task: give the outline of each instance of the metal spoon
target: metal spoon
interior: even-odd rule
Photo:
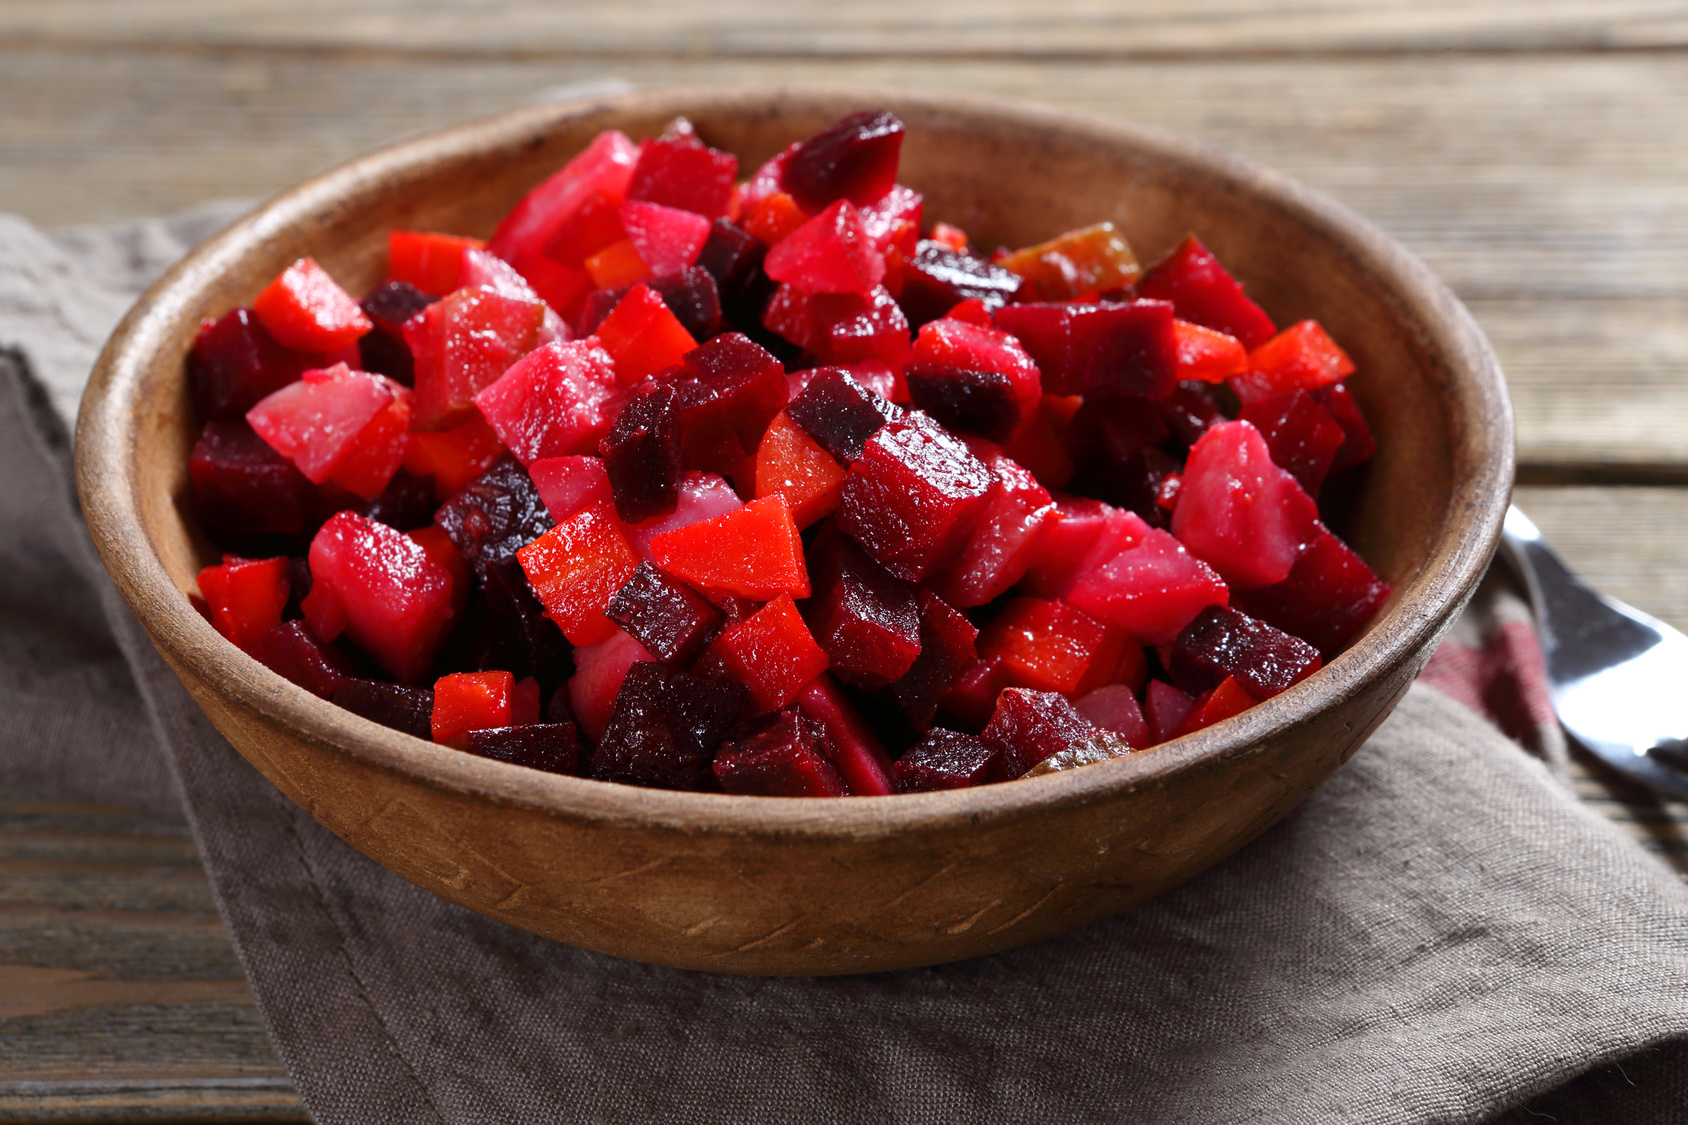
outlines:
[[[1688,794],[1688,638],[1672,627],[1584,585],[1546,545],[1537,527],[1515,506],[1508,509],[1503,528],[1502,549],[1526,583],[1537,620],[1554,708],[1566,732],[1612,768],[1653,788],[1685,798]]]

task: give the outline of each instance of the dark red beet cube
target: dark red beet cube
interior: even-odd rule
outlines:
[[[673,512],[678,500],[680,480],[684,471],[682,459],[682,415],[679,394],[673,381],[647,377],[633,390],[600,446],[606,467],[618,516],[628,524]]]
[[[401,469],[391,479],[381,493],[369,500],[359,500],[348,506],[363,515],[401,531],[407,531],[430,525],[437,506],[432,479],[413,475]]]
[[[358,341],[362,370],[385,375],[406,386],[414,386],[414,361],[403,333],[403,324],[438,299],[405,281],[387,281],[361,300],[360,306],[374,327]]]
[[[897,793],[921,792],[965,788],[985,784],[991,780],[999,749],[979,737],[938,727],[928,732],[924,739],[903,755],[893,766],[893,777]]]
[[[280,624],[249,648],[249,654],[284,678],[324,699],[331,699],[341,686],[356,675],[350,660],[337,644],[321,641],[301,619]]]
[[[1043,537],[1060,519],[1051,494],[1024,468],[990,442],[971,438],[968,446],[993,474],[997,482],[975,530],[950,562],[941,569],[931,586],[952,605],[967,608],[986,604],[1003,595],[1024,576],[1041,547]]]
[[[791,400],[786,409],[793,422],[840,462],[847,466],[861,456],[867,443],[884,425],[903,416],[902,410],[856,380],[849,372],[840,368],[828,367],[814,371],[801,393]]]
[[[911,324],[917,327],[942,317],[963,300],[978,300],[988,309],[998,309],[1012,301],[1024,282],[1020,275],[988,261],[932,240],[921,240],[913,256],[904,263],[903,287],[898,300]]]
[[[720,331],[722,314],[721,296],[715,279],[704,269],[693,265],[679,272],[651,279],[643,283],[659,295],[669,310],[694,339],[707,339]],[[586,298],[575,324],[577,337],[591,335],[633,286],[629,285],[611,289],[595,290]]]
[[[249,308],[237,308],[202,326],[188,355],[189,386],[198,417],[205,421],[238,419],[266,396],[298,379],[305,370],[328,365],[324,355],[291,351],[275,340]]]
[[[1099,729],[1075,709],[1065,697],[1057,693],[1020,688],[1005,688],[998,697],[995,711],[980,737],[1000,751],[996,775],[1003,780],[1017,779],[1033,766],[1054,754],[1095,735]]]
[[[967,670],[977,662],[976,641],[978,630],[964,615],[927,589],[918,589],[917,604],[920,621],[920,652],[913,665],[893,686],[893,693],[911,724],[920,731],[930,728],[941,701]],[[982,728],[994,706],[994,694],[975,725]]]
[[[900,366],[911,349],[910,326],[899,305],[882,285],[865,296],[851,293],[812,293],[787,285],[780,285],[761,312],[764,327],[815,356],[821,363],[847,365],[872,360]]]
[[[1368,460],[1375,454],[1377,446],[1368,424],[1346,386],[1341,382],[1318,388],[1311,392],[1312,398],[1329,412],[1345,433],[1345,441],[1334,457],[1330,467],[1330,472],[1338,472]]]
[[[1195,699],[1162,680],[1150,680],[1146,685],[1144,695],[1144,716],[1150,732],[1151,745],[1169,740],[1182,725],[1194,708]]]
[[[712,219],[726,214],[738,163],[736,155],[707,147],[692,134],[681,134],[644,141],[627,190],[626,199],[646,201],[693,212]]]
[[[895,184],[904,128],[900,120],[886,110],[868,110],[849,115],[824,131],[799,143],[784,162],[780,186],[807,211],[814,214],[842,197],[861,208],[874,203],[888,193]]]
[[[1181,319],[1229,334],[1251,350],[1275,336],[1276,328],[1268,315],[1245,295],[1242,288],[1198,239],[1191,235],[1186,238],[1169,257],[1154,267],[1138,282],[1137,291],[1140,296],[1170,301]]]
[[[848,537],[827,526],[810,550],[809,572],[814,596],[805,604],[805,616],[815,638],[826,653],[834,673],[847,682],[863,688],[879,688],[907,674],[921,649],[920,624],[913,585],[889,574]]]
[[[572,775],[580,772],[580,740],[577,726],[572,722],[533,724],[468,731],[465,737],[465,750],[478,756],[552,773]]]
[[[490,667],[510,671],[519,678],[531,674],[545,692],[552,691],[573,672],[572,649],[557,623],[545,615],[543,606],[531,588],[517,559],[512,556],[486,562],[482,569],[485,616],[490,642]]]
[[[643,561],[614,596],[604,612],[659,661],[672,664],[688,664],[724,624],[724,614],[694,589],[667,574],[648,561]]]
[[[846,797],[847,787],[824,749],[827,740],[822,726],[792,706],[781,711],[752,735],[723,745],[713,763],[714,774],[727,794],[796,797]]]
[[[484,576],[486,563],[513,558],[517,550],[543,535],[555,524],[524,466],[514,457],[506,454],[439,508],[434,517],[435,524],[445,530],[455,546],[480,577]]]
[[[1195,381],[1184,381],[1168,396],[1157,403],[1162,417],[1174,436],[1185,446],[1193,445],[1211,426],[1228,419],[1228,413],[1211,384]]]
[[[630,667],[617,695],[609,723],[593,757],[592,772],[597,779],[693,790],[703,781],[719,744],[736,723],[749,698],[747,690],[736,682],[704,678],[646,661]]]
[[[1032,303],[1006,306],[995,313],[994,325],[1018,338],[1041,372],[1044,392],[1056,394],[1136,395],[1152,399],[1167,396],[1177,384],[1176,358],[1177,347],[1172,306],[1165,301],[1135,301],[1127,303],[1069,304]]]
[[[771,420],[786,405],[787,383],[783,365],[770,353],[741,333],[733,332],[716,336],[684,356],[684,364],[692,377],[678,383],[682,416],[683,460],[687,468],[725,473],[735,471],[744,459],[756,451]]]
[[[430,720],[433,707],[433,691],[431,687],[404,685],[351,677],[343,681],[334,691],[331,698],[333,703],[373,721],[425,740],[432,740]]]
[[[1236,603],[1243,611],[1315,645],[1327,660],[1375,615],[1389,595],[1390,587],[1377,576],[1362,558],[1321,524],[1314,538],[1301,553],[1287,578],[1279,584],[1233,593]]]
[[[724,315],[739,325],[759,325],[762,307],[776,287],[761,268],[768,247],[741,227],[726,219],[716,219],[694,265],[705,270],[715,279]]]
[[[916,413],[886,425],[868,441],[862,456],[853,462],[844,485],[838,519],[840,528],[863,545],[867,553],[894,575],[916,582],[936,570],[970,534],[986,506],[995,480],[987,467],[960,441],[924,415]]]
[[[1207,606],[1180,632],[1174,644],[1169,668],[1176,686],[1193,696],[1216,687],[1228,677],[1234,677],[1255,700],[1263,700],[1279,693],[1319,669],[1323,663],[1316,648],[1302,640],[1230,607]]]
[[[190,455],[190,479],[200,528],[213,540],[256,534],[294,535],[311,528],[317,491],[291,461],[273,449],[242,420],[207,422]]]
[[[987,725],[994,713],[1000,692],[1010,684],[1008,669],[1000,657],[993,656],[976,660],[962,671],[940,701],[940,707],[958,727],[970,731],[980,731]]]
[[[1316,402],[1308,392],[1298,390],[1250,401],[1243,406],[1239,417],[1252,423],[1265,439],[1273,462],[1290,473],[1310,495],[1316,495],[1337,453],[1346,442],[1346,434],[1330,412]]]
[[[1006,375],[993,371],[971,370],[930,363],[911,363],[905,370],[909,394],[915,405],[952,430],[979,435],[1000,441],[1011,435],[1021,418],[1013,384]]]

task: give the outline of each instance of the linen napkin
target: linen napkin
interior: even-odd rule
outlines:
[[[1688,886],[1609,823],[1580,806],[1543,763],[1470,708],[1421,684],[1338,775],[1261,839],[1200,877],[1128,913],[1023,949],[936,968],[845,978],[785,979],[720,976],[640,965],[553,944],[449,905],[364,859],[279,795],[219,737],[164,666],[94,560],[70,496],[67,427],[96,349],[128,301],[170,260],[237,212],[222,204],[163,222],[47,234],[0,215],[0,474],[0,692],[0,785],[15,791],[180,808],[188,820],[273,1040],[314,1120],[330,1125],[378,1122],[1495,1121],[1679,1121],[1688,1102]],[[1485,599],[1430,678],[1562,757],[1528,687],[1532,634],[1503,589]]]

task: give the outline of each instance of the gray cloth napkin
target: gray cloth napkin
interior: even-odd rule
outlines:
[[[166,262],[234,213],[226,204],[164,223],[47,234],[0,215],[0,474],[0,630],[0,787],[168,807],[180,798],[272,1037],[314,1119],[327,1125],[379,1122],[1082,1122],[1684,1120],[1688,1084],[1688,886],[1609,823],[1581,807],[1538,761],[1460,704],[1419,685],[1355,758],[1285,821],[1217,868],[1129,913],[1018,951],[935,968],[852,978],[771,979],[719,976],[638,965],[553,944],[444,903],[364,859],[280,796],[217,735],[159,659],[95,563],[70,503],[65,427],[98,344],[132,296]]]

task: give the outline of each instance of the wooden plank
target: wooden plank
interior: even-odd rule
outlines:
[[[1019,0],[939,0],[921,5],[872,0],[843,4],[759,3],[754,0],[669,0],[656,12],[648,5],[552,5],[535,0],[467,8],[440,0],[370,0],[351,10],[330,0],[304,0],[286,5],[220,0],[155,0],[144,5],[115,0],[12,0],[0,15],[0,34],[21,41],[141,45],[184,42],[228,46],[541,57],[817,55],[830,57],[887,55],[1118,56],[1205,56],[1251,52],[1599,49],[1679,45],[1688,39],[1688,7],[1668,0],[1482,0],[1306,0],[1293,6],[1240,5],[1228,0],[1137,0],[1129,4],[1073,0],[1027,6]]]
[[[1688,104],[1688,71],[1675,56],[1244,60],[1215,63],[1058,64],[886,59],[805,62],[803,77],[991,92],[1132,119],[1245,153],[1326,190],[1402,238],[1467,300],[1491,334],[1514,389],[1522,458],[1528,472],[1688,477],[1688,379],[1688,148],[1680,144],[1681,108]],[[0,207],[48,224],[166,212],[216,196],[261,196],[317,169],[398,136],[521,103],[561,83],[606,80],[603,63],[413,59],[0,49],[0,160]],[[777,81],[794,73],[786,61],[623,60],[610,78],[635,82]]]

